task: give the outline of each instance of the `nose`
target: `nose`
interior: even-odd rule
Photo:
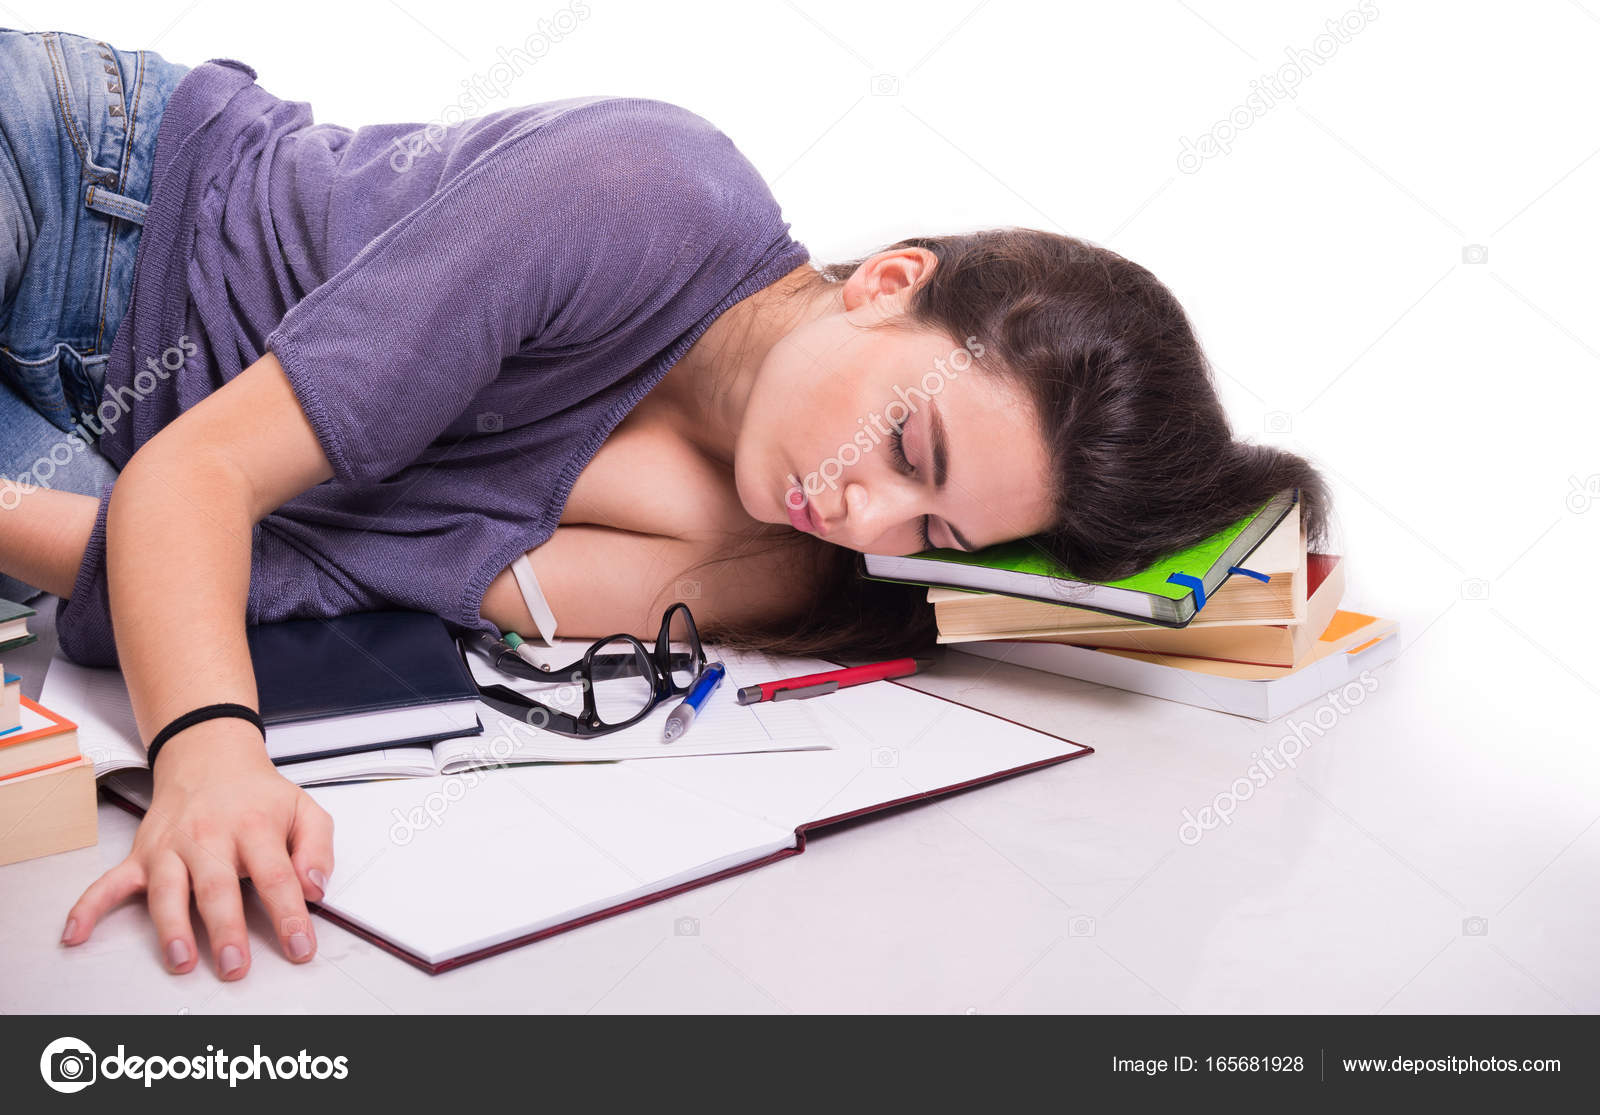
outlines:
[[[842,498],[843,520],[838,526],[838,534],[830,530],[830,541],[854,547],[863,547],[885,537],[898,527],[919,517],[923,512],[916,503],[919,494],[914,484],[895,478],[875,478],[871,484],[852,482],[845,485]]]

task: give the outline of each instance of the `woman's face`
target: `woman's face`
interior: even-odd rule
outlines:
[[[951,338],[934,331],[863,327],[899,315],[908,289],[935,259],[924,249],[901,249],[872,257],[842,286],[842,308],[794,328],[772,348],[756,377],[735,446],[734,467],[737,492],[746,511],[759,521],[790,524],[832,543],[873,554],[908,554],[932,547],[975,549],[1041,532],[1051,526],[1048,456],[1032,405],[1023,392],[981,365],[983,338]]]

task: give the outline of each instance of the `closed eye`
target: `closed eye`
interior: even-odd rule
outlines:
[[[942,488],[947,468],[943,424],[935,406],[930,412],[934,431],[935,453],[935,486]],[[890,440],[891,453],[896,469],[906,476],[916,475],[918,470],[909,460],[904,448],[904,425],[896,425]],[[931,516],[924,515],[919,522],[919,535],[924,549],[937,548],[931,540]],[[951,524],[947,524],[955,547],[969,551],[975,549]]]
[[[891,437],[891,453],[897,469],[905,475],[912,475],[917,471],[907,457],[904,447],[904,425],[897,425]]]

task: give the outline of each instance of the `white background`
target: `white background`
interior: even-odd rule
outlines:
[[[700,1010],[1599,1010],[1600,844],[1600,657],[1594,647],[1600,491],[1596,190],[1600,185],[1600,4],[1374,4],[1369,22],[1191,174],[1178,165],[1185,137],[1196,141],[1354,4],[1155,2],[1128,5],[814,0],[667,4],[590,0],[587,16],[489,107],[593,93],[646,95],[688,105],[727,131],[763,173],[817,261],[849,259],[902,236],[1017,224],[1087,236],[1152,268],[1191,310],[1240,434],[1308,453],[1332,479],[1351,580],[1346,606],[1401,620],[1407,647],[1370,700],[1345,718],[1297,769],[1241,807],[1237,822],[1190,849],[1175,838],[1182,809],[1204,806],[1284,731],[956,657],[928,685],[1097,746],[1094,757],[819,841],[800,859],[432,981],[325,925],[313,971],[288,973],[259,938],[255,974],[239,987],[162,975],[141,912],[127,907],[78,955],[56,956],[52,940],[72,896],[126,848],[130,825],[104,810],[100,847],[4,870],[9,900],[0,914],[0,1009],[696,1009]],[[264,87],[340,124],[433,119],[561,5],[476,3],[7,2],[0,24],[73,31],[188,63],[227,56],[251,63]],[[673,936],[678,916],[699,917],[699,937]]]

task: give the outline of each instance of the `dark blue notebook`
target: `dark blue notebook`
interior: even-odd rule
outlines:
[[[269,753],[276,763],[422,743],[481,733],[476,688],[447,628],[438,616],[410,611],[356,613],[332,619],[293,620],[250,627],[247,633]]]

